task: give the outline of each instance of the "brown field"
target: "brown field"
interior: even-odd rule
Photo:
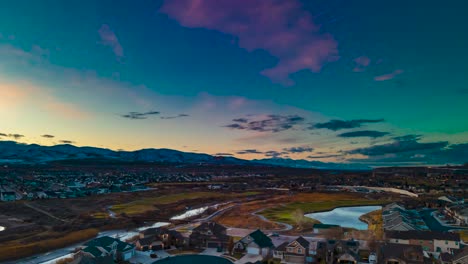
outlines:
[[[301,193],[292,195],[279,194],[269,199],[264,199],[260,201],[254,201],[240,205],[217,217],[215,220],[224,225],[233,227],[246,228],[259,228],[272,230],[277,229],[284,229],[283,225],[277,223],[277,222],[289,224],[294,226],[296,230],[302,230],[310,229],[316,220],[299,216],[307,213],[328,210],[342,206],[369,205],[381,204],[387,201],[375,200],[360,194],[350,193]],[[257,213],[262,215],[271,221],[264,221],[259,217],[252,214]]]
[[[202,190],[191,190],[190,186],[184,185],[179,189],[172,187],[167,189],[162,185],[158,190],[130,193],[119,193],[72,199],[58,199],[27,201],[21,201],[9,203],[0,203],[0,225],[7,227],[0,237],[0,262],[9,259],[15,259],[25,257],[63,247],[92,238],[97,231],[116,229],[130,229],[142,225],[146,222],[168,221],[170,217],[185,211],[187,207],[194,207],[221,202],[250,199],[262,194],[258,192],[219,192]],[[110,218],[107,211],[107,207],[116,205],[117,218]]]
[[[96,236],[99,230],[96,229],[87,229],[83,230],[77,231],[66,234],[57,233],[53,234],[49,234],[49,236],[55,236],[55,238],[46,239],[32,242],[25,244],[20,241],[15,240],[3,244],[0,248],[0,261],[3,261],[11,259],[16,259],[30,256],[38,253],[39,252],[46,252],[55,249],[61,248],[65,245],[69,245],[85,241]]]

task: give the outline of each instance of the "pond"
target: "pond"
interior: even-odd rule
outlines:
[[[204,255],[179,255],[181,256],[170,257],[154,262],[154,264],[232,264],[232,262],[224,258],[220,257]]]
[[[343,227],[354,228],[360,230],[366,230],[368,227],[368,225],[360,220],[359,221],[359,217],[364,214],[368,213],[372,211],[379,210],[383,207],[379,206],[357,206],[353,207],[339,207],[334,209],[330,211],[322,212],[307,214],[304,216],[315,219],[319,221],[324,224],[339,225]]]

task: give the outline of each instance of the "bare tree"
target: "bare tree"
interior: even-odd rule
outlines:
[[[297,209],[293,212],[292,216],[297,226],[298,231],[299,230],[302,230],[305,222],[305,217],[304,213],[301,209]]]

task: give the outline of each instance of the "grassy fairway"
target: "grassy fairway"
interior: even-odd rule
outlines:
[[[163,205],[176,203],[184,200],[205,199],[211,199],[229,197],[233,198],[238,197],[249,196],[259,194],[256,192],[252,192],[227,194],[218,192],[194,192],[192,193],[183,193],[163,196],[155,197],[151,197],[140,199],[136,201],[131,202],[122,204],[114,205],[111,210],[118,214],[124,213],[128,215],[134,215],[143,213],[148,211],[157,210],[157,205]]]
[[[305,213],[310,213],[314,212],[331,210],[338,207],[368,205],[375,205],[382,204],[382,201],[367,200],[367,199],[356,197],[350,197],[346,194],[304,194],[292,198],[293,201],[289,203],[269,208],[259,213],[272,221],[287,223],[293,225],[296,223],[294,216],[294,212],[300,210]],[[312,218],[311,221],[315,221]]]

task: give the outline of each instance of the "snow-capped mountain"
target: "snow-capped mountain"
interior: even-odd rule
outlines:
[[[205,154],[185,152],[169,149],[145,149],[134,151],[115,151],[103,148],[87,147],[79,147],[67,144],[51,146],[43,146],[35,144],[24,144],[12,141],[0,141],[0,163],[45,163],[53,161],[83,159],[105,159],[129,162],[134,161],[197,164],[197,163],[220,164],[259,165],[278,166],[298,168],[330,169],[335,170],[362,170],[369,169],[369,167],[359,164],[327,163],[316,161],[299,160],[275,158],[248,161],[232,157],[222,157]]]

